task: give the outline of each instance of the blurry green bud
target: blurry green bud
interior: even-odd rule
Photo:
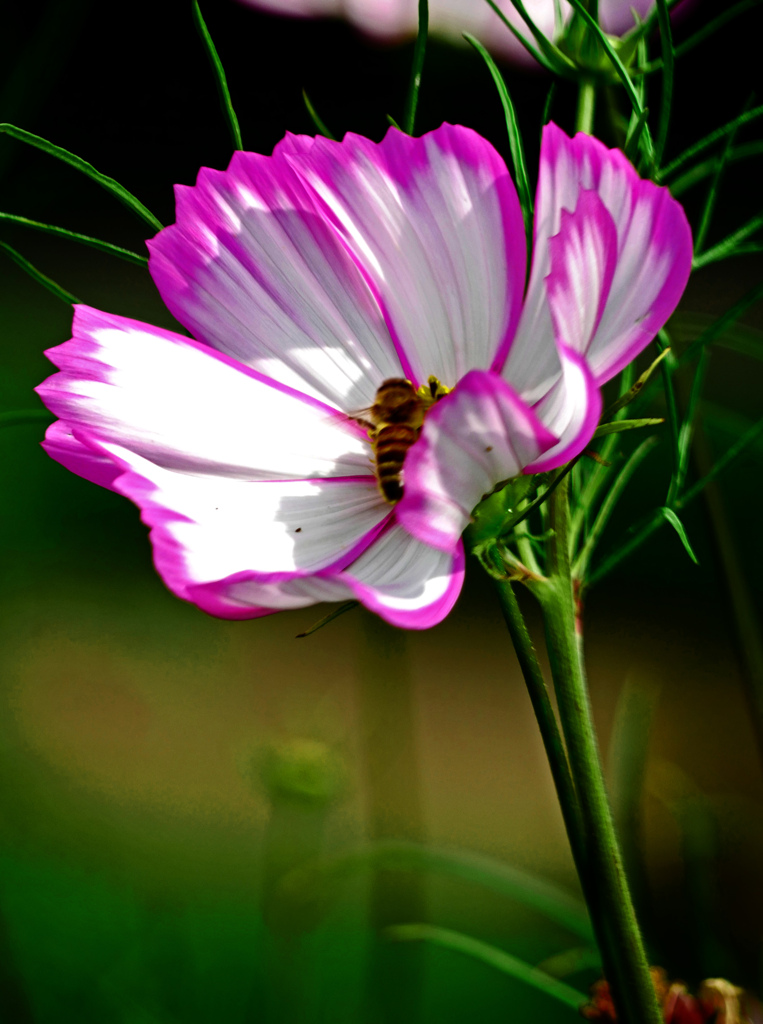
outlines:
[[[594,80],[604,84],[616,84],[620,82],[617,72],[603,46],[601,41],[577,12],[573,12],[562,35],[557,42],[558,49],[575,67],[578,76]],[[606,35],[608,41],[626,68],[632,65],[637,53],[637,45],[642,33],[637,28],[626,36]]]
[[[329,804],[338,798],[346,783],[346,768],[340,755],[328,745],[318,740],[296,738],[272,744],[265,751],[260,764],[260,776],[273,802],[287,800],[316,807]]]

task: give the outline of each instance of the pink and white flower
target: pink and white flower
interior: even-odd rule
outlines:
[[[525,295],[525,235],[516,191],[502,159],[489,143],[468,128],[446,125],[418,139],[391,129],[380,144],[352,134],[340,142],[287,135],[270,157],[238,151],[226,171],[202,170],[194,187],[177,187],[177,221],[149,242],[151,274],[167,306],[193,338],[83,306],[76,306],[72,340],[47,352],[59,371],[37,389],[57,417],[43,442],[49,454],[71,470],[134,500],[150,528],[157,570],[173,592],[216,616],[242,618],[354,597],[395,625],[422,629],[440,621],[456,602],[465,569],[461,534],[480,498],[509,477],[560,466],[585,448],[600,416],[600,387],[643,349],[671,314],[685,286],[691,264],[691,237],[683,211],[665,189],[640,179],[623,155],[582,134],[570,139],[553,124],[544,130],[535,217],[533,266]],[[418,388],[432,375],[451,391],[431,408],[403,467],[405,493],[398,505],[387,504],[378,491],[370,441],[356,418],[388,378],[406,377]]]
[[[342,17],[369,36],[385,40],[392,40],[416,35],[418,19],[418,0],[244,0],[253,6],[279,14],[301,17]],[[467,31],[473,34],[495,53],[525,64],[534,64],[527,51],[484,0],[429,0],[429,18],[431,31],[455,42],[463,42],[462,33]],[[634,28],[638,19],[644,19],[655,8],[655,0],[599,0],[598,8],[599,22],[607,34],[621,36]],[[565,0],[524,0],[524,7],[537,27],[553,42],[561,36],[574,8]],[[527,40],[534,45],[532,34],[510,0],[495,0],[504,15]]]

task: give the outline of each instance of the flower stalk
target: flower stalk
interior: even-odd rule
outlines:
[[[568,493],[569,481],[565,476],[550,498],[552,534],[549,541],[549,574],[547,582],[538,591],[544,618],[548,651],[570,766],[585,835],[587,870],[595,881],[597,900],[591,911],[602,915],[597,931],[607,937],[607,958],[614,962],[613,989],[620,1019],[630,1024],[661,1024],[662,1017],[658,1007],[641,936],[626,878],[606,789],[582,660],[582,645],[571,568],[569,548],[570,514]]]

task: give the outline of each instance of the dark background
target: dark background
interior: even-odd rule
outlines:
[[[343,890],[307,931],[285,939],[268,915],[268,880],[279,857],[345,849],[378,830],[482,851],[575,889],[576,884],[534,721],[487,583],[473,571],[454,615],[435,630],[410,636],[393,675],[404,679],[381,736],[363,725],[375,705],[362,676],[372,638],[362,612],[353,612],[306,642],[293,637],[323,613],[317,608],[249,623],[219,623],[168,595],[153,571],[145,529],[130,503],[68,474],[37,447],[42,428],[33,424],[0,432],[3,473],[0,633],[2,637],[0,859],[0,1020],[23,1024],[57,1022],[368,1021],[575,1020],[495,971],[443,951],[396,950],[382,967],[403,1002],[382,1012],[373,1002],[376,949],[371,938],[365,875]],[[763,838],[763,781],[745,703],[744,669],[711,522],[701,501],[684,518],[701,563],[695,568],[667,528],[589,597],[587,621],[591,687],[605,751],[619,698],[628,689],[661,695],[654,711],[644,805],[648,886],[641,903],[655,960],[692,981],[719,973],[760,990]],[[122,182],[166,224],[173,220],[172,184],[192,183],[200,166],[225,167],[232,152],[210,69],[186,4],[138,2],[121,6],[60,0],[39,5],[9,5],[2,11],[0,117],[62,145]],[[226,68],[246,147],[268,153],[286,131],[314,132],[300,96],[303,87],[334,134],[355,130],[378,140],[403,107],[413,46],[371,43],[340,22],[281,20],[230,1],[207,2],[202,9]],[[91,181],[31,148],[0,136],[0,208],[140,249],[145,226]],[[760,87],[760,7],[679,60],[668,157],[738,113]],[[0,410],[32,408],[32,388],[51,371],[41,351],[68,338],[71,311],[7,261],[0,264]],[[408,893],[408,913],[478,936],[535,963],[574,944],[560,929],[479,887],[435,877]],[[171,327],[146,272],[97,252],[2,224],[0,235],[83,302]],[[508,154],[501,108],[485,67],[473,51],[432,40],[425,65],[417,129],[425,132],[445,120],[470,124]],[[761,411],[761,312],[758,308],[713,356],[704,411],[708,446],[721,453]],[[260,781],[263,750],[306,740],[344,764],[345,783],[325,807],[285,804]],[[670,329],[683,345],[761,278],[761,260],[747,257],[696,273]],[[750,450],[721,488],[725,512],[754,601],[760,602],[760,447]],[[760,161],[730,168],[708,242],[719,240],[758,210]],[[548,79],[502,66],[518,110],[533,175]],[[665,451],[646,470],[611,528],[608,544],[665,495],[669,459]],[[381,782],[393,824],[378,821],[368,751],[404,773]],[[723,6],[698,0],[674,29],[679,42]],[[574,87],[559,87],[551,116],[570,132],[574,117]],[[703,184],[684,197],[694,222],[705,192]],[[583,990],[594,975],[589,969],[568,979]],[[290,990],[300,994],[288,1011],[278,1004]]]

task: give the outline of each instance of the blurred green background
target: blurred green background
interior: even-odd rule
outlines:
[[[356,609],[306,640],[294,638],[324,613],[321,607],[244,623],[218,622],[169,595],[153,570],[145,529],[129,502],[69,474],[40,450],[41,424],[2,429],[0,717],[0,1020],[12,1023],[358,1022],[573,1021],[575,1013],[481,962],[442,948],[384,941],[378,927],[415,920],[462,931],[534,964],[581,945],[581,938],[485,877],[479,883],[439,866],[367,861],[291,891],[279,884],[285,873],[386,839],[412,841],[481,853],[579,894],[531,707],[487,581],[471,566],[464,594],[448,621],[427,632],[402,636]],[[745,695],[745,672],[711,521],[700,500],[686,512],[685,524],[701,563],[696,568],[667,528],[590,596],[586,613],[588,659],[596,718],[615,786],[623,709],[635,710],[625,744],[649,743],[640,829],[643,863],[630,849],[637,894],[654,960],[692,982],[716,974],[760,990],[763,967],[763,780]],[[84,0],[50,0],[34,11],[3,12],[1,117],[69,148],[124,183],[167,223],[173,219],[171,184],[192,182],[200,165],[225,166],[230,152],[208,68],[184,2],[104,8]],[[334,131],[358,130],[378,139],[403,103],[412,47],[374,47],[338,23],[286,22],[219,0],[204,10],[228,72],[247,147],[267,153],[286,130],[312,131],[299,96],[303,86]],[[37,152],[0,137],[0,208],[139,248],[143,227],[95,185]],[[52,369],[41,352],[69,337],[70,311],[8,261],[0,269],[0,411],[36,407],[32,390]],[[755,20],[752,16],[680,63],[672,153],[740,111],[757,82]],[[146,272],[92,251],[4,225],[1,236],[83,301],[113,312],[172,327]],[[703,416],[707,448],[718,455],[761,413],[763,313],[758,306],[714,349]],[[434,42],[426,65],[419,130],[450,120],[469,123],[506,151],[497,98],[476,54]],[[761,608],[760,479],[763,445],[757,444],[721,482],[721,496],[753,601]],[[697,273],[670,328],[684,345],[761,278],[761,260],[748,257]],[[609,531],[609,546],[665,493],[668,454],[659,449],[637,480]],[[713,230],[719,239],[750,215],[759,165],[731,169]],[[542,76],[506,70],[531,157],[548,84]],[[575,97],[560,90],[551,115],[569,130]],[[583,961],[564,980],[584,992],[597,970]],[[699,3],[677,32],[691,33],[714,6]],[[703,197],[686,194],[691,214]]]

